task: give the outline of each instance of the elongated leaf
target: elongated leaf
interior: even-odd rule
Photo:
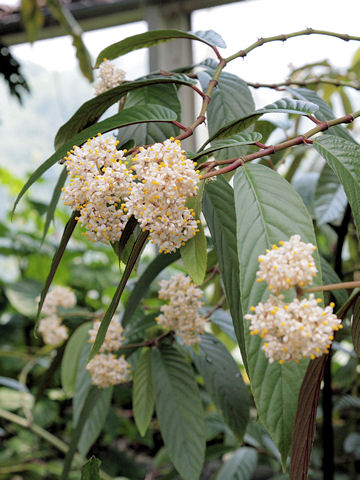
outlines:
[[[158,75],[143,79],[131,82],[125,82],[120,85],[101,94],[84,103],[62,127],[58,131],[55,138],[55,148],[58,149],[80,131],[97,122],[98,120],[105,111],[129,92],[149,85],[160,84],[193,85],[193,83],[189,78],[188,82],[183,75],[164,77]]]
[[[152,381],[151,360],[151,350],[148,348],[144,348],[138,361],[133,379],[133,407],[135,423],[141,435],[144,436],[151,420],[154,409],[154,397]]]
[[[355,143],[333,135],[325,135],[316,139],[313,144],[318,153],[323,157],[339,179],[343,186],[351,207],[359,237],[360,233],[360,147]]]
[[[242,441],[249,418],[249,411],[250,401],[248,392],[243,380],[238,366],[224,345],[215,337],[209,334],[205,334],[201,336],[200,350],[201,354],[192,356],[195,365],[200,374],[203,378],[206,390],[208,391],[215,405],[223,417],[225,422],[231,429],[240,442]]]
[[[352,329],[352,338],[355,352],[356,352],[359,357],[360,355],[360,299],[357,299],[353,308]]]
[[[232,188],[223,178],[219,178],[215,181],[206,185],[203,200],[203,210],[208,227],[209,227],[219,261],[226,298],[229,306],[236,335],[239,344],[242,357],[244,363],[247,369],[247,361],[244,336],[244,331],[240,298],[239,271],[239,264],[237,251],[236,232],[236,222],[234,198],[234,193]]]
[[[305,480],[308,478],[308,471],[313,441],[315,430],[316,414],[321,382],[328,355],[324,355],[310,362],[300,390],[297,410],[293,433],[293,441],[290,472],[290,479]]]
[[[63,158],[74,145],[80,146],[88,139],[100,133],[106,132],[129,125],[138,123],[155,122],[170,122],[176,119],[176,114],[165,107],[157,105],[148,105],[145,107],[134,107],[123,110],[119,113],[87,128],[74,136],[64,144],[51,156],[35,170],[21,190],[14,204],[13,211],[14,211],[19,201],[32,184],[42,176],[50,167]]]
[[[339,180],[327,163],[325,164],[318,181],[316,189],[314,203],[315,213],[318,225],[322,225],[326,223],[331,223],[343,217],[347,203],[347,198],[344,189]]]
[[[226,149],[230,147],[238,147],[246,145],[252,144],[261,140],[263,136],[257,132],[250,132],[248,133],[244,133],[232,136],[232,137],[218,142],[214,141],[211,147],[200,152],[189,156],[192,160],[196,160],[200,158],[205,155],[209,155],[220,150]]]
[[[201,402],[193,371],[178,347],[165,345],[152,351],[152,371],[155,396],[156,411],[166,449],[176,469],[184,480],[198,480],[202,469],[205,452],[205,429]]]
[[[237,170],[234,178],[235,204],[237,220],[237,235],[240,272],[241,301],[244,314],[249,312],[250,306],[256,305],[268,297],[267,285],[256,282],[256,274],[258,267],[258,257],[274,244],[287,239],[294,234],[299,234],[302,241],[316,244],[312,221],[300,197],[290,184],[277,173],[259,164],[251,164]],[[291,445],[291,435],[295,417],[298,393],[307,367],[307,361],[302,361],[298,364],[291,362],[281,365],[277,363],[270,364],[261,349],[262,341],[259,336],[250,336],[248,327],[249,321],[245,322],[246,346],[250,380],[259,417],[271,435],[281,454],[284,463]],[[314,279],[315,284],[321,284],[321,270],[319,257],[316,251],[314,255],[319,274]]]
[[[341,280],[329,263],[322,257],[320,257],[323,282],[324,284],[328,284],[341,283]],[[344,289],[340,289],[338,290],[334,290],[330,293],[336,298],[337,307],[341,306],[347,301],[348,297],[347,291]]]
[[[95,67],[99,66],[105,58],[112,60],[135,50],[151,47],[161,43],[176,39],[183,38],[192,40],[196,40],[211,46],[215,45],[224,48],[225,44],[220,35],[215,32],[211,31],[204,32],[204,31],[192,33],[171,29],[166,30],[154,30],[132,36],[108,46],[100,52],[96,60]]]
[[[123,327],[128,325],[142,299],[146,294],[152,282],[161,271],[180,258],[180,252],[178,250],[170,254],[159,254],[148,266],[141,276],[137,281],[135,286],[131,293],[130,297],[128,298],[122,318],[122,322]]]
[[[81,480],[99,480],[101,479],[100,474],[100,469],[101,461],[95,457],[93,455],[83,467],[82,466],[81,473]]]
[[[51,265],[50,270],[48,275],[43,289],[41,293],[37,311],[37,315],[36,319],[35,330],[36,330],[44,301],[49,289],[67,245],[76,226],[77,222],[76,218],[79,213],[75,210],[66,225],[58,248],[54,255]]]
[[[84,343],[88,341],[89,336],[88,333],[91,326],[91,322],[86,322],[77,328],[70,338],[66,346],[61,366],[61,380],[62,386],[66,394],[69,396],[73,395],[75,387],[76,378],[79,366],[80,356]]]
[[[67,178],[67,171],[66,167],[63,167],[62,171],[54,188],[51,200],[47,209],[46,217],[43,231],[42,242],[43,242],[47,234],[50,224],[54,217],[55,212],[62,190],[63,185],[64,185]]]
[[[235,451],[231,458],[224,463],[216,477],[216,480],[250,480],[255,470],[257,463],[257,453],[255,449],[247,447],[243,447]]]
[[[202,147],[203,148],[209,143],[216,139],[225,138],[238,133],[247,128],[263,115],[267,113],[289,113],[303,115],[307,115],[315,113],[318,109],[318,106],[310,102],[305,102],[300,100],[286,99],[281,99],[263,108],[249,113],[223,126],[214,133],[205,143]]]

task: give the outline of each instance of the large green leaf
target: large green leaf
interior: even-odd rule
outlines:
[[[181,108],[177,93],[177,87],[173,84],[162,84],[164,85],[155,84],[131,91],[126,100],[126,108],[133,107],[143,108],[150,104],[161,105],[170,109],[177,114],[177,120],[180,120]],[[147,145],[163,141],[167,138],[178,136],[179,128],[172,124],[168,123],[144,123],[123,128],[120,133],[119,138],[121,145],[133,139],[136,145]]]
[[[203,378],[206,390],[208,391],[215,405],[223,417],[225,422],[231,429],[240,442],[242,441],[249,418],[249,410],[250,402],[249,395],[238,366],[233,358],[224,345],[215,337],[208,334],[201,335],[200,351],[200,355],[192,355],[193,360],[198,371]]]
[[[142,299],[146,294],[152,282],[160,272],[172,263],[180,258],[180,252],[178,250],[170,254],[160,254],[150,263],[137,281],[126,303],[121,322],[124,327],[128,325]]]
[[[152,370],[155,399],[156,411],[166,449],[176,469],[184,480],[197,480],[200,475],[204,461],[205,449],[205,430],[202,405],[193,371],[178,346],[168,346],[164,345],[152,350]]]
[[[216,476],[216,480],[250,480],[252,477],[256,467],[257,463],[257,453],[255,449],[247,447],[242,447],[234,452],[230,459],[225,462]]]
[[[58,149],[80,131],[97,122],[98,120],[105,111],[129,92],[137,89],[156,84],[167,84],[186,85],[191,86],[193,83],[191,79],[187,80],[183,75],[176,75],[169,77],[163,77],[159,75],[153,75],[151,77],[131,82],[125,82],[120,85],[101,94],[84,103],[62,127],[58,131],[55,138],[55,148]]]
[[[34,280],[26,279],[22,279],[15,283],[9,284],[5,289],[5,293],[13,308],[23,315],[27,316],[32,317],[36,315],[37,307],[37,298],[41,291],[41,284]]]
[[[283,113],[305,115],[313,114],[317,111],[319,107],[313,103],[300,100],[296,100],[285,98],[276,101],[272,104],[268,105],[261,109],[250,112],[245,115],[241,116],[221,127],[214,133],[209,138],[202,147],[203,148],[209,143],[216,139],[225,138],[238,133],[247,128],[263,115],[267,113]]]
[[[144,436],[151,420],[154,409],[154,397],[152,381],[151,362],[151,350],[145,347],[142,351],[136,367],[133,379],[133,407],[135,423],[141,435]]]
[[[98,67],[103,61],[106,58],[111,60],[135,50],[151,47],[161,43],[180,38],[196,40],[211,46],[218,46],[224,48],[225,44],[220,35],[213,31],[201,31],[193,33],[181,31],[179,30],[170,29],[166,30],[154,30],[132,36],[111,45],[102,50],[97,57],[95,66]]]
[[[91,322],[86,322],[77,328],[68,341],[65,350],[61,366],[61,381],[63,389],[68,396],[73,395],[75,388],[76,377],[78,372],[80,357],[81,352],[85,342],[87,342],[89,337],[88,333],[91,326]]]
[[[234,180],[235,202],[237,221],[237,236],[240,271],[241,300],[244,315],[249,312],[250,307],[266,299],[269,291],[265,283],[256,283],[256,273],[258,269],[258,257],[281,240],[286,240],[294,234],[299,234],[303,242],[316,243],[311,219],[301,198],[289,183],[273,170],[258,164],[249,164],[237,170]],[[308,361],[302,361],[298,364],[291,362],[281,365],[277,363],[270,364],[261,349],[262,341],[259,336],[251,336],[248,329],[249,321],[246,321],[245,328],[246,346],[250,381],[259,417],[271,435],[281,454],[284,463],[291,445],[291,435],[295,417],[298,395]],[[320,273],[321,271],[319,256],[315,251],[315,262]],[[321,272],[314,280],[315,284],[321,284]]]
[[[359,237],[360,233],[360,146],[351,141],[332,135],[323,135],[315,140],[313,145],[318,152],[327,162],[339,179],[343,186],[351,207]]]
[[[218,178],[216,181],[206,184],[203,199],[203,210],[215,247],[219,262],[226,298],[228,302],[237,339],[240,347],[241,353],[245,366],[247,367],[246,351],[245,346],[242,313],[240,299],[239,270],[239,264],[237,251],[236,232],[236,220],[234,198],[234,193],[232,187],[222,178]]]
[[[322,225],[326,223],[331,223],[343,217],[347,203],[347,198],[344,189],[339,180],[327,163],[325,164],[321,172],[317,185],[315,193],[314,204],[315,214],[318,225]]]
[[[95,136],[99,133],[103,133],[132,124],[152,122],[170,122],[177,119],[176,113],[165,107],[158,105],[148,105],[141,107],[132,107],[124,110],[100,122],[85,129],[73,136],[52,155],[34,171],[20,192],[14,204],[13,211],[14,211],[19,201],[32,184],[37,180],[52,166],[57,162],[66,156],[67,152],[72,149],[74,145],[80,146],[88,139]]]

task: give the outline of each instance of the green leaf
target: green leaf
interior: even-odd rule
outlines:
[[[149,264],[141,276],[137,281],[127,301],[121,322],[123,327],[127,326],[144,296],[146,295],[150,285],[160,272],[172,263],[180,258],[180,252],[178,250],[170,254],[160,254]]]
[[[78,327],[72,335],[67,343],[64,354],[61,366],[61,382],[63,389],[68,396],[72,396],[74,392],[75,388],[76,377],[78,372],[80,357],[81,352],[85,342],[87,342],[89,337],[88,333],[92,323],[90,322],[86,322]]]
[[[290,478],[307,479],[313,441],[315,430],[316,414],[321,383],[326,362],[329,355],[324,355],[310,362],[300,390],[296,415],[293,433],[293,440],[290,471]]]
[[[99,480],[101,479],[100,474],[100,469],[101,461],[95,457],[93,455],[83,467],[82,466],[81,473],[81,480]]]
[[[234,452],[230,459],[224,463],[216,477],[216,480],[250,480],[255,470],[257,463],[257,453],[255,449],[247,447],[242,447]]]
[[[235,202],[237,221],[237,234],[240,275],[241,301],[244,315],[249,312],[250,306],[254,306],[268,297],[267,284],[256,282],[256,273],[258,269],[258,257],[281,240],[286,240],[294,234],[299,234],[302,241],[316,244],[312,221],[301,198],[289,183],[273,170],[258,164],[249,164],[237,170],[234,180]],[[281,454],[284,463],[291,445],[291,435],[296,412],[297,398],[308,361],[302,361],[298,364],[291,362],[281,365],[277,363],[270,364],[261,349],[262,341],[260,337],[250,335],[247,320],[244,327],[250,380],[255,401],[260,419],[271,435]],[[319,256],[316,251],[314,257],[319,273],[321,270]],[[321,284],[321,273],[314,280],[314,284]]]
[[[152,350],[152,371],[155,396],[156,411],[166,449],[176,469],[184,480],[197,480],[200,475],[204,461],[205,449],[205,430],[202,405],[193,371],[178,346],[164,346]]]
[[[263,108],[246,114],[228,123],[220,128],[214,133],[210,137],[201,148],[203,148],[209,143],[216,139],[225,138],[238,133],[247,128],[263,115],[267,113],[283,113],[305,115],[312,115],[318,110],[318,106],[312,103],[299,100],[287,99],[281,99]]]
[[[221,330],[227,334],[235,343],[237,343],[237,339],[235,333],[231,316],[228,312],[222,309],[218,309],[214,311],[210,318],[211,322],[218,326]]]
[[[5,293],[12,306],[20,313],[25,316],[32,317],[36,316],[37,306],[37,298],[41,291],[41,284],[34,280],[27,279],[23,279],[15,283],[8,285],[5,289]]]
[[[154,411],[154,395],[152,382],[151,361],[151,349],[145,347],[142,351],[136,367],[133,379],[133,408],[135,423],[141,435],[144,436],[149,425]]]
[[[19,201],[32,184],[38,179],[52,166],[57,162],[66,156],[67,152],[72,149],[74,145],[80,146],[88,139],[95,136],[99,133],[103,133],[132,124],[152,122],[170,122],[176,119],[176,114],[169,109],[165,107],[157,105],[148,105],[145,107],[133,107],[122,111],[102,121],[83,130],[74,136],[64,144],[60,148],[35,170],[21,190],[14,204],[13,211],[15,210]]]
[[[356,352],[359,357],[360,355],[360,298],[358,298],[355,303],[353,308],[352,329],[352,338],[355,352]]]
[[[161,43],[176,39],[182,38],[199,41],[210,46],[219,46],[225,49],[225,44],[220,35],[213,31],[204,32],[204,31],[192,33],[171,29],[166,30],[154,30],[132,36],[108,46],[100,52],[96,60],[95,67],[98,67],[103,62],[104,58],[111,60],[131,52],[139,49],[151,47]]]
[[[194,83],[190,80],[184,80],[184,75],[175,75],[171,77],[162,77],[159,75],[131,82],[124,82],[119,86],[109,90],[99,95],[84,103],[62,127],[58,131],[55,138],[55,148],[58,149],[65,143],[69,141],[73,136],[90,125],[95,124],[105,111],[129,92],[137,89],[156,84],[165,84],[186,85],[190,86]]]
[[[160,85],[156,84],[154,85],[146,86],[140,89],[134,90],[127,95],[126,104],[126,108],[134,107],[143,108],[150,104],[161,105],[170,109],[177,114],[177,120],[180,120],[181,108],[177,93],[177,87],[173,84],[164,84]],[[131,139],[134,139],[136,145],[148,145],[162,141],[167,138],[178,136],[179,128],[172,124],[168,123],[144,123],[123,128],[120,133],[119,139],[122,144],[127,142]]]
[[[325,164],[321,172],[317,185],[315,193],[314,204],[315,214],[317,222],[320,226],[324,224],[333,222],[343,217],[347,203],[347,198],[343,187],[335,174],[328,164]]]
[[[67,245],[75,228],[77,224],[76,216],[79,214],[75,210],[66,225],[61,239],[58,248],[53,257],[51,265],[43,290],[42,290],[38,306],[37,313],[35,328],[35,332],[37,327],[40,315],[44,301],[56,272]]]
[[[237,251],[236,232],[236,219],[235,212],[234,193],[232,188],[223,178],[219,178],[214,182],[206,184],[203,199],[203,212],[212,236],[219,261],[220,267],[226,298],[229,306],[237,340],[239,344],[242,357],[244,363],[247,369],[247,362],[244,335],[244,331],[240,298],[239,271],[239,264]]]
[[[47,234],[50,224],[54,217],[55,212],[62,190],[67,178],[67,170],[65,166],[63,168],[57,182],[53,191],[52,197],[47,209],[46,217],[43,231],[42,242],[43,242]]]
[[[37,0],[22,0],[21,3],[21,8],[20,8],[22,20],[24,24],[28,37],[29,42],[32,43],[36,40],[38,31],[42,26],[44,22],[44,17],[40,7]]]
[[[343,186],[352,210],[358,234],[360,236],[360,147],[355,143],[333,135],[324,135],[315,139],[313,145],[319,154],[323,157],[339,179]]]
[[[341,280],[332,267],[323,257],[320,257],[321,263],[321,267],[323,282],[324,284],[328,284],[341,283]],[[346,289],[340,289],[338,290],[334,290],[331,292],[335,299],[338,307],[342,306],[348,299],[348,295]]]
[[[224,345],[215,337],[208,334],[201,335],[200,351],[200,355],[192,354],[192,358],[198,371],[203,378],[206,390],[208,391],[216,407],[223,417],[225,422],[231,429],[241,443],[243,438],[249,418],[249,410],[250,402],[249,395],[238,366],[233,358]]]
[[[200,152],[192,155],[188,155],[188,157],[195,161],[203,156],[208,155],[223,149],[231,147],[238,147],[255,143],[262,139],[262,135],[256,131],[247,133],[238,134],[231,137],[218,142],[214,141],[211,147]]]

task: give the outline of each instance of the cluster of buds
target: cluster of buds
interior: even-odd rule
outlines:
[[[50,290],[46,296],[43,304],[42,311],[45,317],[40,320],[38,330],[42,336],[45,344],[47,344],[55,346],[61,343],[68,338],[68,329],[62,324],[62,320],[58,310],[59,307],[66,308],[73,308],[76,304],[76,296],[68,287],[56,286],[54,289]]]
[[[194,286],[189,277],[181,274],[172,277],[169,281],[164,280],[160,282],[159,298],[165,300],[169,300],[169,304],[161,306],[160,311],[163,313],[156,318],[157,323],[162,326],[174,331],[179,337],[183,344],[192,345],[196,344],[200,342],[200,335],[204,333],[205,329],[205,318],[198,312],[203,304],[201,301],[202,290]]]
[[[245,315],[246,319],[250,320],[250,334],[259,336],[264,339],[263,350],[270,363],[278,360],[280,364],[293,360],[298,361],[303,358],[314,359],[328,352],[336,331],[342,328],[341,322],[333,313],[334,304],[332,303],[324,309],[319,306],[321,299],[315,299],[311,293],[309,298],[302,299],[296,298],[290,303],[284,303],[284,295],[279,295],[280,291],[285,291],[294,286],[300,288],[311,282],[317,271],[314,260],[311,253],[316,249],[315,245],[302,243],[299,235],[293,235],[288,242],[279,242],[280,246],[274,245],[272,250],[259,257],[260,267],[257,273],[258,281],[267,281],[270,290],[274,290],[278,295],[271,295],[267,301],[250,308],[252,314]]]
[[[122,70],[115,67],[111,62],[106,59],[104,59],[99,68],[98,79],[94,86],[95,91],[95,95],[99,95],[119,85],[124,82],[125,76],[125,72]]]
[[[96,355],[87,365],[86,368],[90,373],[92,379],[92,383],[100,388],[104,388],[125,382],[128,376],[130,366],[123,356],[117,357],[113,352],[119,349],[124,339],[122,326],[117,318],[113,317],[108,328],[104,341],[100,349],[101,353]],[[93,328],[89,330],[89,342],[94,344],[101,322],[97,319],[93,324]]]
[[[141,147],[139,153],[133,157],[134,165],[129,168],[124,156],[126,151],[116,150],[118,142],[111,138],[105,138],[100,133],[81,147],[74,146],[65,158],[68,172],[71,179],[69,185],[63,188],[63,199],[65,204],[80,212],[76,218],[86,229],[85,233],[92,241],[113,242],[119,239],[131,214],[137,219],[143,231],[149,231],[152,242],[158,245],[160,252],[171,252],[183,245],[186,241],[197,233],[199,220],[195,220],[195,212],[185,206],[186,199],[196,195],[199,178],[199,171],[195,171],[195,164],[187,158],[178,141],[171,138],[162,143],[157,143],[146,149]]]

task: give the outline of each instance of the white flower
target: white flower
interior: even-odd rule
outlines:
[[[119,85],[124,81],[125,77],[125,72],[122,70],[115,67],[111,62],[106,59],[104,59],[99,68],[98,81],[94,83],[95,95],[99,95],[104,92]]]
[[[57,315],[52,315],[44,318],[40,320],[38,330],[41,334],[43,338],[45,344],[47,344],[55,346],[61,343],[68,338],[68,329],[63,325],[61,325],[61,320]]]
[[[117,358],[116,355],[109,353],[106,354],[102,353],[97,355],[87,364],[86,369],[90,372],[92,379],[92,383],[96,385],[100,388],[104,388],[118,384],[123,383],[127,380],[130,366],[123,356]]]
[[[182,274],[178,274],[167,281],[163,279],[160,283],[161,288],[159,294],[159,299],[169,300],[169,304],[161,306],[160,311],[163,313],[156,318],[158,324],[175,331],[184,344],[192,345],[200,342],[200,334],[204,333],[205,319],[199,312],[202,305],[201,299],[202,295],[202,291],[193,284],[190,279]]]
[[[149,239],[159,246],[160,252],[169,253],[184,245],[186,241],[198,232],[198,221],[194,218],[195,212],[185,206],[186,199],[196,195],[199,178],[199,172],[195,170],[195,165],[191,160],[187,159],[185,153],[181,149],[180,142],[171,138],[162,143],[157,143],[146,149],[141,147],[139,152],[133,159],[137,177],[141,182],[134,184],[127,205],[130,214],[135,216],[143,230],[148,230],[150,234]]]
[[[315,299],[313,293],[307,298],[301,300],[296,298],[290,303],[283,303],[283,296],[270,296],[266,303],[260,303],[255,307],[251,307],[252,314],[245,315],[246,319],[250,320],[250,335],[259,335],[264,339],[263,350],[271,363],[277,360],[281,363],[292,360],[298,361],[302,358],[308,358],[313,359],[327,353],[334,338],[333,333],[342,327],[341,322],[333,313],[334,304],[332,303],[324,309],[318,305],[319,299]]]
[[[312,282],[313,277],[316,276],[317,270],[312,254],[316,247],[310,243],[306,244],[300,240],[300,235],[293,235],[288,242],[279,242],[280,246],[274,245],[272,250],[267,250],[267,254],[259,256],[260,267],[257,273],[258,282],[265,280],[269,284],[269,289],[278,292],[287,290],[296,285],[301,287]]]
[[[125,338],[122,334],[123,333],[123,329],[119,321],[116,317],[113,317],[109,325],[108,329],[106,333],[105,339],[100,349],[100,353],[106,351],[111,352],[115,351],[119,349],[122,343]],[[93,328],[89,330],[90,339],[89,340],[90,343],[94,343],[101,323],[101,321],[97,320],[93,324]]]
[[[84,234],[94,241],[101,241],[107,243],[118,240],[128,220],[127,209],[124,201],[131,191],[132,177],[126,166],[127,162],[124,156],[124,152],[116,149],[117,142],[113,137],[106,138],[100,134],[87,141],[81,149],[75,145],[66,158],[67,170],[71,180],[68,186],[63,188],[63,199],[65,204],[80,212],[76,220],[86,228]]]
[[[42,308],[42,313],[46,315],[51,315],[57,313],[58,307],[69,308],[73,308],[76,304],[76,296],[70,288],[61,286],[56,286],[48,292],[45,298]]]

